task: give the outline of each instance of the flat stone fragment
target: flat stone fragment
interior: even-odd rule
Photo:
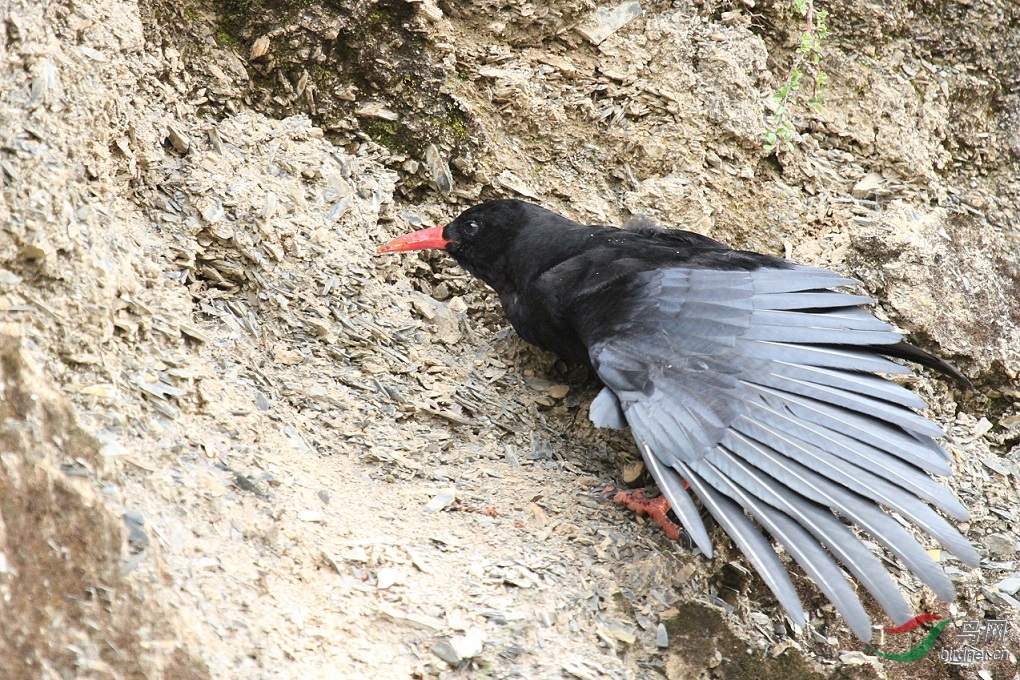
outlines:
[[[431,646],[431,651],[437,656],[451,665],[456,666],[463,660],[448,640],[440,640]]]
[[[450,645],[458,656],[465,659],[475,657],[482,653],[484,642],[484,636],[481,630],[476,627],[472,627],[463,635],[454,636],[450,641]]]
[[[592,43],[598,45],[631,21],[643,13],[640,2],[633,1],[624,3],[612,8],[601,8],[595,11],[589,19],[574,29]]]
[[[316,523],[324,521],[322,513],[312,510],[303,510],[298,512],[298,518],[303,521]]]
[[[429,171],[429,173],[436,185],[444,196],[449,196],[453,188],[453,180],[451,172],[446,161],[441,155],[438,149],[434,144],[430,144],[426,149],[425,160],[425,164]]]
[[[455,490],[451,488],[443,491],[434,496],[424,507],[425,513],[434,513],[444,509],[452,504],[456,499],[456,494]]]
[[[852,189],[853,196],[859,198],[865,198],[874,193],[885,184],[885,180],[881,173],[875,172],[870,172],[857,182]]]
[[[173,148],[180,154],[187,154],[191,146],[191,140],[187,134],[173,125],[168,125],[168,138]]]
[[[371,103],[359,108],[356,112],[358,116],[376,118],[388,121],[395,121],[399,120],[399,114],[384,107],[378,104]]]

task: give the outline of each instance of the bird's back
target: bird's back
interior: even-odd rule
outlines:
[[[523,229],[514,243],[512,278],[516,284],[506,291],[497,290],[508,316],[518,333],[527,340],[568,360],[583,362],[588,360],[588,345],[598,340],[599,331],[616,326],[635,302],[632,298],[642,274],[654,270],[679,268],[730,271],[751,271],[761,268],[787,268],[791,265],[781,258],[745,251],[734,250],[708,237],[689,231],[663,229],[643,221],[624,228],[584,225],[560,218],[555,224],[537,221]]]

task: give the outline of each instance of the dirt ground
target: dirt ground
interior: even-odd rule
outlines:
[[[802,22],[784,2],[685,0],[597,5],[587,0],[339,1],[212,0],[208,3],[105,0],[0,0],[0,613],[0,667],[3,678],[1016,678],[1020,617],[1020,486],[1020,8],[1007,0],[832,1],[823,64],[830,77],[822,111],[798,110],[794,148],[764,151],[770,99],[793,59]],[[496,197],[528,198],[582,221],[618,224],[635,214],[854,276],[912,341],[957,363],[977,386],[966,392],[927,372],[905,381],[929,402],[957,462],[950,484],[973,516],[962,528],[983,554],[979,571],[933,549],[958,587],[957,601],[945,604],[888,561],[918,612],[1009,622],[1005,659],[954,666],[937,657],[962,643],[947,631],[926,659],[910,664],[883,661],[857,641],[806,577],[790,568],[812,621],[799,633],[720,530],[714,560],[680,546],[599,493],[608,485],[644,484],[628,434],[593,429],[586,408],[598,388],[588,374],[526,345],[508,328],[491,293],[441,254],[374,255],[388,237],[448,220],[473,202]],[[899,653],[921,640],[878,636],[878,648]]]

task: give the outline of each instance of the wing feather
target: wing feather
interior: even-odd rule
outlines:
[[[875,471],[886,479],[895,483],[908,492],[928,501],[958,521],[968,521],[969,513],[947,488],[939,484],[920,469],[889,453],[829,429],[817,426],[773,409],[764,403],[752,403],[748,414],[760,423],[792,435],[842,459],[859,469]]]
[[[739,546],[798,626],[807,619],[783,565],[752,519],[787,550],[832,601],[858,637],[870,638],[870,622],[838,562],[851,572],[898,624],[910,618],[910,608],[881,562],[839,518],[850,521],[900,559],[907,568],[944,600],[954,597],[953,584],[913,536],[886,511],[894,511],[971,566],[978,564],[975,549],[937,510],[961,521],[968,517],[966,508],[929,474],[949,475],[949,456],[933,438],[943,436],[942,428],[915,412],[927,406],[919,396],[874,374],[905,374],[910,370],[881,354],[902,355],[902,335],[863,308],[872,299],[831,289],[858,283],[830,272],[804,267],[727,271],[676,268],[635,274],[619,292],[627,304],[613,303],[609,323],[577,325],[591,330],[584,340],[595,370],[617,400],[602,398],[591,414],[610,424],[621,410],[655,480],[692,538],[706,555],[712,554],[708,534],[683,480]],[[577,308],[589,314],[602,300],[587,300]]]
[[[828,597],[847,621],[853,631],[864,641],[870,640],[871,630],[870,619],[843,573],[817,539],[806,530],[804,514],[795,521],[772,505],[764,503],[702,462],[698,467],[703,468],[702,472],[720,492],[733,499],[758,521],[777,541],[784,545],[790,554]]]
[[[684,488],[681,478],[672,470],[665,467],[658,456],[654,455],[646,444],[639,443],[639,448],[653,478],[669,502],[672,510],[694,542],[706,557],[712,557],[713,551],[712,544],[700,515],[690,496]]]
[[[962,535],[920,499],[867,470],[848,465],[842,460],[782,432],[778,432],[747,417],[742,417],[734,426],[735,431],[774,452],[779,453],[832,482],[897,512],[940,541],[944,547],[966,563],[976,567],[979,558],[973,548]]]
[[[739,505],[728,497],[718,492],[702,480],[694,470],[678,462],[676,468],[703,502],[706,507],[753,565],[784,608],[796,626],[801,627],[806,623],[807,618],[802,605],[790,578],[771,545],[746,516]]]
[[[933,561],[926,551],[900,524],[870,501],[832,482],[802,465],[780,455],[770,448],[734,432],[726,437],[725,446],[744,461],[772,477],[778,484],[812,501],[835,509],[869,533],[877,541],[903,560],[914,574],[947,602],[956,595],[951,581]],[[714,465],[731,477],[743,477],[742,472],[714,451],[710,458]]]
[[[927,408],[926,402],[914,393],[894,383],[871,375],[845,371],[837,371],[814,366],[803,366],[786,362],[777,361],[772,364],[772,372],[776,375],[837,389],[891,402],[899,406],[917,409]]]
[[[850,371],[879,372],[889,374],[906,375],[912,373],[908,367],[898,364],[878,355],[855,350],[824,345],[801,345],[786,343],[764,342],[747,343],[743,348],[747,357],[799,364],[805,366],[825,367]]]
[[[912,618],[912,611],[877,557],[828,510],[795,495],[776,493],[771,479],[730,455],[735,465],[741,466],[745,474],[743,489],[792,518],[808,531],[850,570],[869,591],[896,622],[901,623]],[[724,476],[718,474],[712,479],[731,484]]]

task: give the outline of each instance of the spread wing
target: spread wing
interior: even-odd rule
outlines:
[[[944,435],[938,426],[914,412],[927,404],[912,392],[873,374],[907,374],[910,370],[881,356],[882,347],[902,346],[902,336],[862,307],[872,299],[831,290],[856,283],[824,270],[797,268],[720,271],[675,268],[641,273],[631,278],[624,293],[627,304],[612,304],[615,316],[598,338],[587,338],[590,358],[606,388],[592,404],[592,420],[601,426],[629,425],[652,475],[692,538],[706,555],[713,553],[710,540],[684,481],[747,556],[798,626],[807,620],[786,570],[752,519],[786,549],[830,599],[860,639],[870,640],[871,622],[837,561],[857,578],[898,625],[913,614],[876,554],[846,525],[846,520],[891,552],[944,601],[955,596],[951,581],[890,510],[931,536],[968,565],[977,566],[978,556],[970,544],[937,510],[958,521],[969,517],[961,502],[928,474],[949,475],[948,455],[932,438]]]

